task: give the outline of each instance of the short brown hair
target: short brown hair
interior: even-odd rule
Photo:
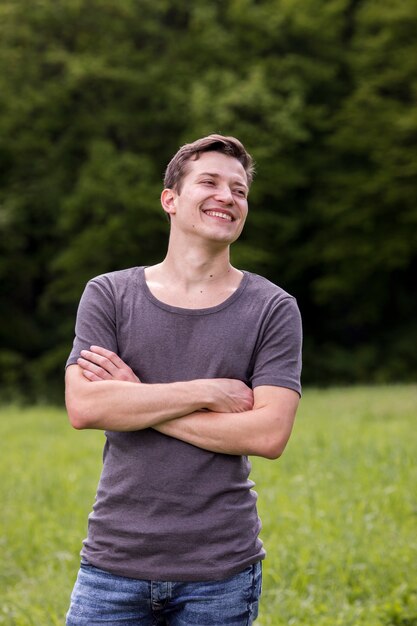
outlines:
[[[181,182],[186,173],[186,166],[188,161],[198,159],[201,153],[212,151],[219,152],[237,159],[243,166],[247,176],[248,186],[251,184],[254,174],[254,163],[252,158],[238,139],[230,136],[224,136],[217,134],[211,134],[211,135],[201,138],[191,143],[183,145],[172,158],[167,167],[164,178],[164,187],[180,192]]]

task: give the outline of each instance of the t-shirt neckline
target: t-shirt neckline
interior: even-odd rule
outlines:
[[[241,296],[249,281],[250,273],[242,269],[243,276],[239,285],[235,291],[222,302],[214,306],[198,309],[191,309],[170,305],[159,300],[150,290],[145,277],[145,270],[146,266],[139,267],[138,281],[140,286],[148,299],[155,305],[161,309],[173,313],[185,315],[205,315],[215,313],[229,306],[237,300]]]

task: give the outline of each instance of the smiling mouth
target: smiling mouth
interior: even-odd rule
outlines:
[[[229,214],[221,211],[215,210],[207,210],[203,212],[205,213],[205,214],[210,216],[219,218],[230,222],[234,221],[233,217]]]

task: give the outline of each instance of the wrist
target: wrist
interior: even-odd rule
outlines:
[[[194,410],[208,409],[212,410],[213,406],[216,402],[215,385],[213,379],[197,379],[189,382],[193,383],[192,384],[191,394]]]

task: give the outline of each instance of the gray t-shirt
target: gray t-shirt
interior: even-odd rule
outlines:
[[[251,466],[247,457],[209,452],[149,429],[130,432],[106,432],[102,472],[82,554],[91,564],[116,574],[136,578],[179,581],[219,580],[237,573],[265,556],[262,543],[258,536],[261,526],[256,507],[257,496],[249,479]],[[246,272],[237,290],[220,305],[203,309],[186,309],[165,304],[154,297],[145,282],[144,267],[136,267],[96,277],[88,283],[80,302],[76,325],[76,338],[67,365],[74,364],[81,350],[96,344],[116,352],[135,372],[143,383],[165,383],[205,378],[238,378],[253,388],[262,385],[283,386],[300,392],[301,348],[301,321],[295,299],[280,288],[260,276]]]

